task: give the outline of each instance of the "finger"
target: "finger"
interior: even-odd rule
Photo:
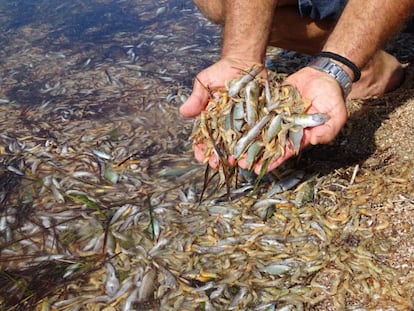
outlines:
[[[206,145],[202,143],[196,145],[195,144],[193,148],[194,152],[194,156],[197,161],[201,163],[205,163],[206,161],[205,151]],[[219,166],[219,163],[218,159],[215,155],[211,155],[208,160],[209,166],[215,169]]]
[[[216,155],[211,155],[209,161],[209,165],[213,168],[217,168],[219,165],[219,160]],[[235,165],[236,161],[235,157],[233,155],[229,155],[227,159],[227,165],[231,167]]]
[[[245,156],[241,158],[237,161],[238,166],[243,169],[248,169],[249,165],[248,164]]]
[[[215,169],[219,166],[219,161],[218,159],[215,155],[211,155],[209,159],[209,163],[210,167],[211,167]]]
[[[236,158],[232,155],[231,154],[228,158],[228,163],[230,166],[234,166],[236,163]]]
[[[329,123],[313,128],[307,129],[306,128],[304,134],[306,135],[306,139],[304,136],[304,144],[306,145],[310,144],[313,145],[324,144],[328,143],[333,140],[335,136],[336,136],[340,129],[340,128],[336,129],[334,126]]]
[[[269,172],[273,170],[279,166],[288,159],[295,155],[295,152],[292,146],[289,143],[289,145],[285,147],[285,151],[284,154],[269,163],[266,168],[266,172]],[[260,161],[254,166],[254,169],[255,173],[259,175],[261,172],[263,163],[264,162]]]
[[[182,116],[190,118],[198,115],[204,109],[207,104],[209,99],[209,94],[208,92],[197,79],[194,84],[193,90],[191,94],[184,104],[179,108],[179,111]]]
[[[196,145],[194,145],[193,149],[195,158],[198,162],[203,163],[204,163],[206,159],[205,155],[205,151],[206,145],[202,143]]]

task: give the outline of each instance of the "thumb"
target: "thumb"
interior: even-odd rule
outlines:
[[[180,114],[185,117],[191,118],[197,116],[206,106],[208,102],[210,96],[207,90],[202,86],[200,82],[196,80],[194,84],[193,90],[189,98],[185,102],[179,109]]]

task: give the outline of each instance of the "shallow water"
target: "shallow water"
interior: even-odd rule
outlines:
[[[10,85],[7,80],[13,77],[21,87],[16,86],[10,90],[5,90],[7,99],[19,102],[35,104],[48,98],[39,94],[41,87],[50,80],[55,80],[59,77],[50,72],[46,77],[33,77],[28,81],[28,77],[45,56],[51,58],[67,58],[63,69],[65,73],[83,70],[85,74],[90,70],[105,66],[128,65],[137,66],[137,77],[153,79],[152,89],[162,86],[168,88],[181,86],[191,88],[193,76],[217,56],[219,44],[218,34],[219,29],[206,21],[190,1],[61,1],[57,3],[53,1],[15,1],[1,3],[0,23],[2,48],[0,57],[7,70],[2,72],[2,85]]]

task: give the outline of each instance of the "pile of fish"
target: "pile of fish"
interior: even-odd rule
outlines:
[[[328,115],[320,113],[308,114],[306,112],[310,105],[310,101],[301,97],[297,89],[290,85],[283,84],[284,75],[278,75],[273,71],[268,71],[268,79],[263,83],[259,74],[264,68],[260,66],[252,66],[239,77],[227,82],[225,89],[213,95],[206,108],[196,120],[195,129],[192,136],[194,144],[203,146],[204,154],[206,161],[212,155],[219,159],[220,165],[225,165],[229,156],[233,157],[236,161],[245,156],[249,168],[260,159],[264,163],[275,160],[284,153],[286,147],[291,143],[296,154],[299,152],[303,135],[304,128],[318,126],[328,121]]]

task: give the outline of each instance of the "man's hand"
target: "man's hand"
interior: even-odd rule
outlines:
[[[184,104],[179,109],[180,113],[185,117],[195,117],[203,111],[208,103],[208,101],[211,96],[210,92],[214,93],[217,89],[224,88],[225,82],[240,76],[240,72],[257,63],[235,59],[229,58],[223,58],[211,66],[200,72],[194,82],[193,90],[190,96]]]
[[[179,110],[182,116],[190,118],[198,115],[205,109],[212,94],[217,90],[225,87],[225,82],[231,80],[240,76],[240,72],[254,65],[258,65],[255,62],[229,58],[223,58],[211,66],[200,72],[194,82],[193,90],[190,96],[185,103],[181,106]],[[205,158],[203,150],[204,146],[202,144],[194,146],[194,153],[195,157],[198,162],[204,162]],[[219,165],[218,159],[214,156],[210,156],[209,163],[211,167],[215,168]],[[231,166],[235,162],[234,157],[230,156],[228,162]],[[266,77],[267,73],[264,68],[260,76]]]
[[[312,104],[306,113],[324,113],[330,116],[330,119],[322,125],[315,127],[305,129],[301,145],[301,150],[309,145],[324,144],[328,143],[334,139],[344,125],[347,119],[347,112],[341,88],[336,80],[327,74],[309,67],[306,67],[290,76],[286,79],[286,83],[290,84],[296,87],[304,98],[310,99]],[[285,154],[273,162],[269,163],[266,171],[271,171],[277,167],[282,163],[295,154],[292,146],[285,147]],[[262,164],[260,160],[254,167],[256,173],[260,172]],[[239,164],[242,167],[246,167],[246,162],[240,159]]]

